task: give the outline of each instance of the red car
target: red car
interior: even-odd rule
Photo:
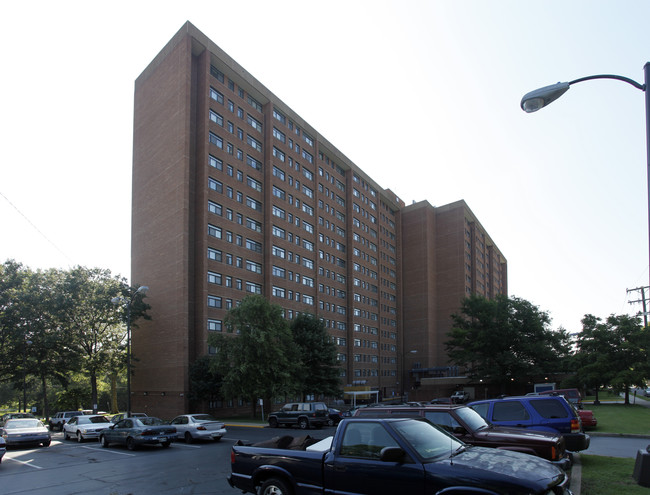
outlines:
[[[579,409],[578,412],[584,429],[592,429],[597,427],[597,421],[593,413],[593,411],[589,410]]]

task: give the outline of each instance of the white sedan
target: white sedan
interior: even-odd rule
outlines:
[[[107,428],[112,424],[105,416],[97,415],[87,416],[89,415],[81,415],[70,418],[68,422],[63,425],[63,436],[64,440],[71,438],[75,438],[79,443],[87,439],[97,439],[101,431]]]
[[[171,425],[177,428],[177,439],[184,439],[187,443],[191,443],[195,440],[200,439],[219,441],[226,432],[223,422],[217,420],[209,414],[188,414],[178,416],[171,421]]]

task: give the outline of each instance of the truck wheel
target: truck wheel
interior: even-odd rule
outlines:
[[[270,478],[262,484],[261,489],[259,493],[261,495],[291,495],[291,491],[287,484],[284,481],[277,478]]]
[[[301,418],[298,423],[299,428],[303,430],[307,429],[309,428],[309,424],[307,419],[303,418]]]
[[[277,428],[279,425],[277,419],[274,417],[270,418],[269,419],[269,426],[273,428]]]

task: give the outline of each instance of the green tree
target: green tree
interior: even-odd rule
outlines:
[[[0,331],[2,363],[5,367],[2,374],[3,380],[12,382],[16,390],[22,391],[24,396],[32,387],[37,379],[41,390],[44,414],[48,415],[48,393],[49,383],[54,380],[64,383],[67,375],[74,367],[74,357],[63,344],[66,339],[61,327],[62,317],[65,313],[65,302],[61,295],[62,272],[54,269],[35,272],[13,261],[6,261],[0,270]],[[25,408],[24,400],[19,400]]]
[[[221,374],[217,373],[213,364],[214,358],[208,355],[197,358],[190,366],[189,374],[190,382],[190,392],[189,399],[195,402],[208,401],[213,400],[220,396],[222,380]]]
[[[68,306],[66,323],[68,333],[71,337],[69,344],[80,360],[80,370],[84,372],[90,381],[91,401],[89,407],[94,409],[98,399],[98,378],[112,371],[116,363],[115,355],[124,356],[125,331],[123,325],[123,315],[117,310],[112,300],[118,294],[130,299],[132,290],[123,278],[111,275],[110,270],[95,268],[76,267],[66,274],[64,289]],[[146,316],[147,305],[138,297],[133,300],[131,312],[132,325],[141,316]]]
[[[526,381],[540,377],[553,372],[565,371],[570,353],[569,336],[565,330],[554,331],[549,328],[550,318],[548,314],[524,299],[499,296],[491,300],[475,294],[463,300],[459,314],[452,315],[453,327],[448,334],[449,338],[445,344],[450,360],[457,365],[465,367],[469,375],[475,378],[487,379],[496,384],[500,384],[504,392],[507,383],[514,381]]]
[[[287,321],[283,318],[281,306],[269,303],[263,296],[253,295],[244,298],[239,306],[229,310],[224,322],[227,334],[209,335],[209,344],[217,349],[213,364],[215,372],[223,376],[222,391],[224,397],[243,397],[251,402],[253,415],[255,412],[257,399],[262,398],[268,405],[272,398],[295,392],[296,387],[293,381],[295,367],[297,363],[297,353]]]
[[[323,395],[337,398],[341,393],[340,384],[340,370],[338,366],[336,346],[332,342],[323,322],[315,316],[307,313],[301,313],[291,322],[291,331],[301,360],[294,379],[303,398],[308,394]]]
[[[598,388],[602,386],[611,385],[616,391],[625,392],[625,402],[629,404],[629,390],[631,386],[644,383],[650,376],[650,331],[642,327],[639,318],[627,315],[611,315],[604,321],[592,315],[585,315],[582,321],[583,328],[577,339],[578,350],[575,357],[577,365],[577,372],[579,380],[587,386]]]

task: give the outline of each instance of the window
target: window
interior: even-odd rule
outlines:
[[[389,447],[400,447],[397,443],[385,429],[381,424],[369,422],[358,422],[349,424],[345,431],[341,444],[340,455],[345,457],[349,457],[373,459],[379,459],[382,449]]]
[[[262,244],[258,242],[254,241],[250,239],[246,239],[246,248],[255,252],[261,253],[262,251]]]
[[[208,235],[220,239],[222,236],[222,232],[221,228],[215,226],[210,224],[208,224]]]
[[[262,163],[249,155],[247,155],[247,159],[246,161],[248,165],[257,170],[261,171],[262,169]]]
[[[272,268],[272,275],[278,277],[282,278],[286,278],[286,270],[283,268],[274,265]]]
[[[221,308],[222,306],[222,302],[221,297],[214,296],[212,295],[208,295],[208,299],[207,301],[208,307],[217,308]]]
[[[262,123],[257,120],[249,114],[248,113],[247,120],[248,124],[255,129],[260,132],[262,132]]]
[[[285,250],[276,246],[272,246],[272,254],[277,257],[284,259],[286,255],[285,252]]]
[[[218,148],[223,149],[223,139],[214,133],[213,132],[209,132],[209,142],[217,146]]]
[[[493,421],[518,421],[531,419],[529,415],[522,403],[517,401],[507,401],[503,402],[498,402],[494,404],[493,417]]]
[[[283,229],[274,225],[272,227],[272,234],[277,237],[284,239],[286,238],[286,231]]]
[[[222,260],[222,251],[211,248],[208,248],[208,259],[221,262]]]
[[[223,170],[223,161],[211,155],[209,155],[209,164],[210,166],[218,169],[219,170]]]
[[[253,178],[249,176],[247,176],[247,184],[252,188],[260,192],[262,191],[262,183]]]
[[[208,271],[207,275],[207,279],[208,283],[219,285],[223,284],[222,283],[222,275],[218,273]]]
[[[219,204],[212,201],[208,201],[208,206],[209,212],[222,216],[222,205]]]
[[[306,159],[309,163],[313,163],[313,155],[312,155],[303,148],[302,153],[303,158]],[[313,173],[311,177],[313,180]]]
[[[209,331],[218,331],[218,332],[222,331],[222,322],[219,320],[212,319],[208,319],[208,324],[207,322],[208,330]]]
[[[273,286],[272,289],[272,295],[276,297],[283,298],[285,298],[285,293],[286,295],[285,289],[279,287]]]
[[[246,198],[246,205],[251,208],[258,211],[262,211],[263,205],[262,207],[262,203],[248,196]]]
[[[246,269],[249,271],[260,274],[262,273],[262,266],[260,263],[254,262],[250,260],[246,260]]]
[[[277,217],[284,219],[286,218],[286,214],[284,210],[283,209],[276,206],[273,206],[272,210],[272,214]]]
[[[261,294],[262,292],[262,285],[251,282],[246,282],[246,292],[257,294]]]
[[[223,127],[223,118],[221,115],[214,111],[210,109],[209,113],[209,117],[211,121]]]
[[[248,95],[248,103],[261,113],[262,111],[262,105],[252,97],[253,96]]]
[[[252,230],[256,231],[257,232],[262,232],[262,224],[259,222],[248,217],[246,219],[246,226]]]
[[[273,111],[273,117],[282,123],[286,125],[286,118],[284,115],[274,108]]]
[[[273,168],[273,175],[283,181],[285,180],[285,173],[281,169],[274,165]]]
[[[216,101],[221,104],[225,103],[224,102],[224,98],[222,93],[211,87],[210,90],[210,98],[215,101]]]
[[[278,140],[283,143],[286,143],[286,137],[284,133],[279,130],[275,127],[273,127],[273,136]]]
[[[248,134],[247,137],[247,143],[252,147],[258,151],[262,152],[263,148],[262,147],[262,143]]]
[[[282,162],[286,161],[285,160],[285,153],[280,150],[276,147],[274,145],[273,150],[273,156]]]
[[[284,200],[286,199],[286,195],[285,191],[280,188],[276,186],[273,186],[273,195],[279,198]]]

